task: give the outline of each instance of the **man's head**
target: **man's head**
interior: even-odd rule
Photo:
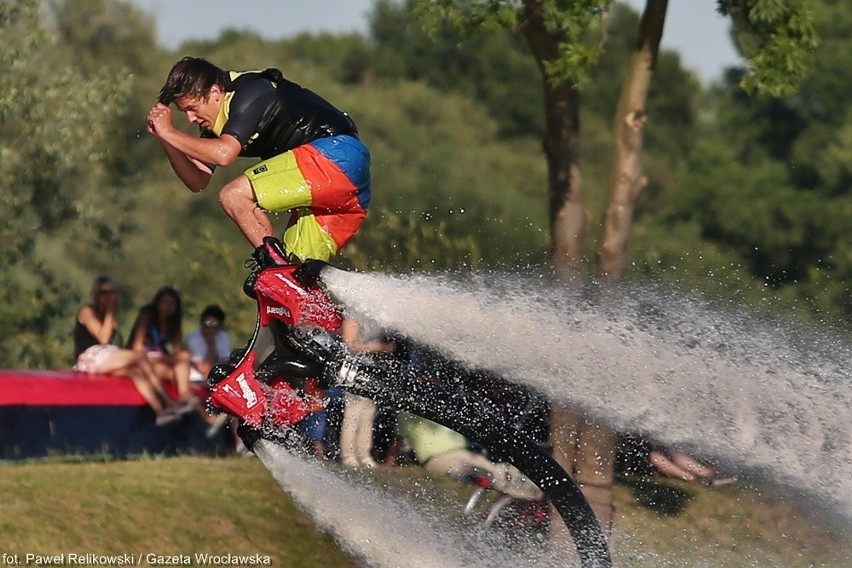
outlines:
[[[196,124],[205,129],[211,129],[218,114],[228,81],[228,74],[205,59],[187,56],[178,61],[172,68],[159,94],[159,102],[164,105],[174,103],[180,111],[185,113],[190,123]]]

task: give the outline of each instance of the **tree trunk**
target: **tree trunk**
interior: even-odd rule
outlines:
[[[580,98],[578,89],[573,85],[552,83],[546,71],[547,63],[559,58],[558,39],[545,27],[540,5],[537,0],[526,0],[525,5],[525,18],[522,30],[541,71],[544,83],[546,133],[543,143],[548,169],[548,190],[551,238],[551,254],[555,276],[569,287],[578,289],[584,278],[584,249],[590,218],[582,193],[579,163],[579,112]],[[553,404],[551,408],[550,440],[554,450],[554,459],[579,483],[603,527],[608,528],[610,524],[612,468],[605,465],[604,480],[597,480],[593,472],[600,472],[600,467],[584,467],[590,463],[595,464],[600,456],[615,454],[609,436],[595,437],[596,428],[586,426],[590,423],[569,409]],[[561,550],[570,546],[571,537],[563,523],[551,523],[548,544],[552,550]],[[576,479],[579,471],[589,479]],[[552,517],[559,514],[552,508]]]
[[[545,89],[547,133],[543,144],[548,165],[548,188],[551,240],[551,254],[554,271],[558,279],[575,288],[584,277],[584,249],[590,221],[590,216],[583,197],[579,164],[579,93],[572,87],[547,85]]]
[[[546,69],[547,64],[559,58],[558,44],[559,38],[550,33],[545,24],[540,4],[537,0],[526,0],[525,5],[525,16],[522,31],[540,68],[544,84],[546,133],[543,144],[548,166],[548,191],[551,239],[551,253],[555,274],[568,285],[576,285],[582,280],[584,260],[583,254],[590,218],[582,193],[579,166],[579,92],[574,85],[556,84],[549,79]]]
[[[636,47],[631,59],[628,74],[622,89],[614,121],[614,160],[608,200],[603,219],[603,229],[597,249],[597,261],[599,274],[602,282],[609,285],[618,282],[623,278],[627,260],[627,244],[632,224],[635,202],[648,183],[642,165],[643,136],[646,119],[645,106],[664,26],[668,0],[648,0],[645,11],[642,15]]]
[[[579,168],[579,93],[575,86],[554,84],[547,78],[546,65],[558,57],[558,40],[545,27],[539,0],[526,0],[523,32],[544,77],[546,132],[544,148],[547,159],[552,261],[557,278],[575,288],[583,278],[583,252],[589,225],[589,214],[583,198]],[[643,128],[646,120],[644,108],[661,37],[668,0],[648,0],[641,22],[637,46],[631,61],[630,71],[621,94],[615,120],[615,150],[614,171],[598,255],[599,270],[605,281],[618,281],[624,273],[627,243],[635,201],[647,183],[641,165]],[[564,407],[553,405],[551,409],[551,439],[555,459],[577,480],[605,530],[611,527],[613,465],[615,450],[615,434],[607,427]],[[549,538],[550,548],[562,548],[569,537],[559,523],[552,523]]]

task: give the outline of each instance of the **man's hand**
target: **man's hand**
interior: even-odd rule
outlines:
[[[170,129],[173,129],[171,110],[168,106],[158,103],[149,112],[147,119],[147,131],[151,134],[158,138],[162,138],[163,133]]]

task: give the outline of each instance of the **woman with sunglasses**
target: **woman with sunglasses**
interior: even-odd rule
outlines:
[[[91,301],[80,308],[76,317],[74,331],[75,356],[76,362],[74,369],[86,373],[125,376],[131,379],[139,393],[155,413],[157,426],[161,426],[175,422],[180,418],[176,403],[169,398],[151,365],[143,354],[129,349],[124,349],[112,343],[117,337],[117,290],[114,282],[106,276],[99,276],[93,283]]]

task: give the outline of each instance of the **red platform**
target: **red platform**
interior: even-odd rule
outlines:
[[[232,439],[225,429],[213,440],[206,439],[206,424],[196,412],[185,415],[180,422],[164,427],[156,426],[154,413],[143,400],[129,378],[106,375],[95,375],[66,370],[0,370],[0,459],[13,460],[62,454],[125,457],[138,454],[223,453],[231,451]],[[197,393],[204,401],[206,390],[196,386]]]

